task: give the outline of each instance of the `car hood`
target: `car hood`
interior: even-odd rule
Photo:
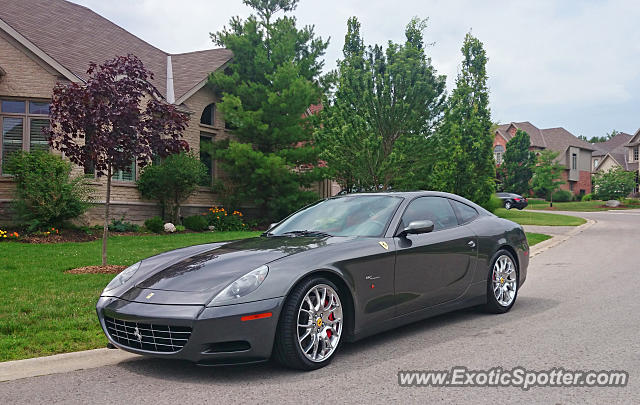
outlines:
[[[203,245],[202,249],[196,250],[192,249],[169,252],[143,261],[140,269],[143,273],[136,280],[135,287],[139,289],[185,292],[218,292],[238,278],[254,269],[284,257],[326,245],[329,238],[315,237],[259,237],[226,243],[221,245]]]

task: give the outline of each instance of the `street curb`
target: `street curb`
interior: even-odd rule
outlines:
[[[530,259],[562,243],[574,236],[582,232],[590,227],[596,223],[597,221],[588,218],[586,223],[579,226],[567,233],[562,235],[558,235],[537,244],[530,248]]]
[[[0,382],[9,381],[25,378],[53,374],[62,373],[117,364],[124,361],[139,359],[143,357],[117,349],[108,349],[105,348],[60,354],[49,356],[4,362],[0,363]]]

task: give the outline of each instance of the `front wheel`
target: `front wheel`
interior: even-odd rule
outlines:
[[[327,279],[320,277],[313,277],[296,286],[287,298],[283,308],[278,326],[274,348],[274,356],[283,366],[303,370],[313,370],[326,366],[332,359],[341,341],[344,323],[342,302],[337,286]]]
[[[489,270],[489,276],[487,282],[487,301],[485,308],[488,312],[495,313],[504,313],[509,311],[514,304],[517,296],[518,286],[518,269],[513,255],[508,250],[500,250],[495,255]]]

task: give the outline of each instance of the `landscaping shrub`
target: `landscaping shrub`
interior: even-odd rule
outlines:
[[[592,193],[587,193],[589,194],[586,194],[582,196],[582,200],[580,201],[591,201],[593,200],[593,196]]]
[[[183,224],[187,229],[199,232],[208,229],[208,224],[207,219],[202,215],[195,215],[188,217],[184,218]]]
[[[176,231],[177,232],[184,232],[186,229],[186,227],[182,225],[175,225]]]
[[[61,227],[66,220],[75,218],[82,214],[89,208],[88,204],[90,189],[83,177],[71,178],[71,164],[60,157],[44,151],[37,151],[33,152],[18,152],[11,155],[5,167],[5,173],[12,174],[16,184],[16,198],[14,205],[18,222],[27,224],[29,232],[53,227]]]
[[[239,211],[235,210],[231,212],[226,211],[224,208],[213,207],[208,210],[206,217],[208,224],[215,227],[215,231],[237,231],[246,230],[247,226],[243,221],[243,214]]]
[[[138,232],[140,228],[138,225],[126,221],[122,218],[118,220],[113,220],[109,226],[109,231],[116,232]]]
[[[605,200],[618,200],[629,195],[635,189],[635,173],[625,171],[620,167],[604,172],[600,172],[594,175],[593,180],[595,195],[598,199]]]
[[[168,216],[172,222],[176,223],[179,217],[180,204],[193,193],[201,182],[207,175],[207,167],[196,157],[187,153],[171,154],[160,163],[146,166],[143,170],[137,183],[138,188],[143,198],[159,201],[162,207],[163,215]]]
[[[572,200],[573,195],[570,191],[564,190],[559,190],[553,193],[553,201],[556,202],[568,202]]]
[[[150,231],[156,233],[162,233],[164,230],[164,221],[158,216],[147,219],[144,223],[145,227]]]

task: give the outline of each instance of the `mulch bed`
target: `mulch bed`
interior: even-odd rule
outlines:
[[[99,237],[95,235],[87,233],[81,230],[63,230],[60,234],[40,235],[26,235],[21,237],[19,241],[24,243],[45,244],[68,242],[87,242],[99,239]]]
[[[107,265],[105,266],[86,266],[65,271],[65,273],[72,274],[117,274],[124,270],[128,266],[118,265]]]

